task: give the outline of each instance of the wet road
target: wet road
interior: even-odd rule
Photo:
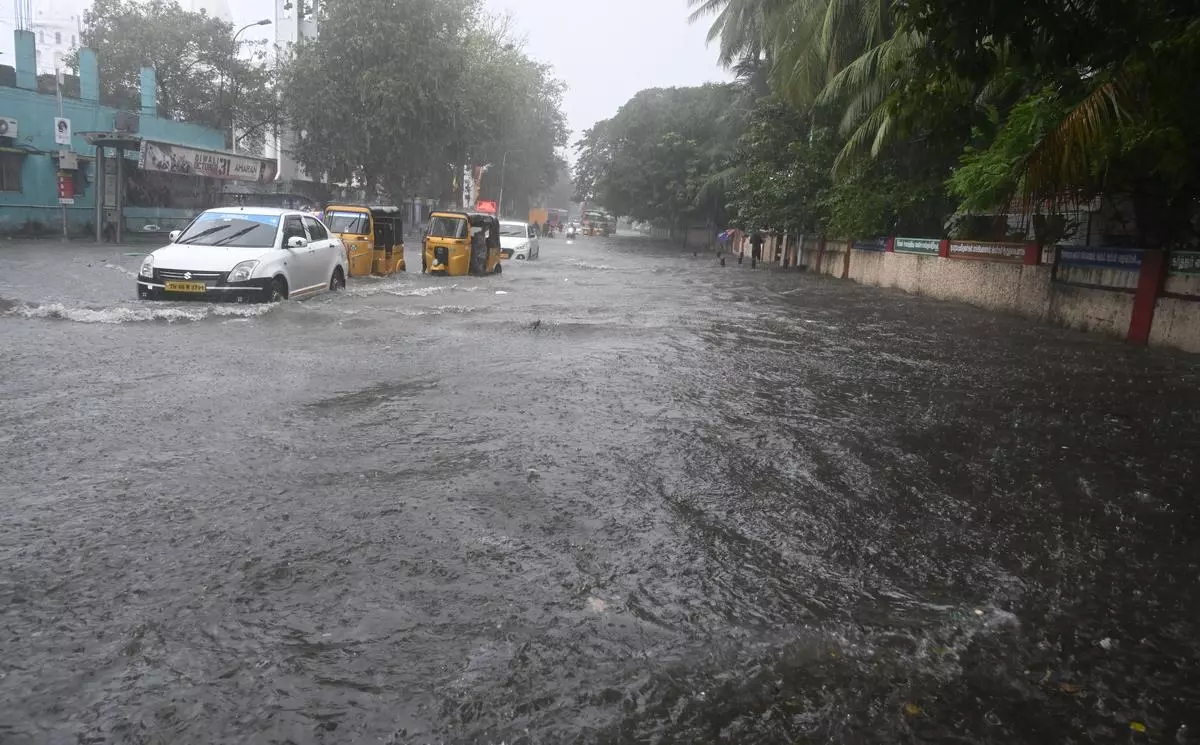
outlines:
[[[1200,732],[1200,642],[1198,638],[1200,363],[943,303],[827,279],[736,267],[632,239],[546,242],[539,262],[509,265],[501,277],[432,280],[421,275],[354,281],[347,293],[262,309],[133,301],[135,257],[116,250],[42,244],[0,247],[0,743],[197,743],[1196,742]]]

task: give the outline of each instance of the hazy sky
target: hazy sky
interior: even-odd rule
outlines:
[[[496,12],[510,11],[518,27],[527,35],[527,51],[531,57],[551,64],[568,86],[563,105],[575,138],[598,120],[611,117],[633,94],[645,88],[694,85],[709,81],[729,79],[729,75],[716,64],[716,50],[705,47],[706,23],[688,24],[687,0],[484,0]]]
[[[568,86],[563,106],[575,139],[596,121],[611,117],[634,93],[645,88],[692,85],[714,80],[727,80],[730,76],[715,63],[716,51],[705,46],[706,24],[689,25],[687,0],[483,0],[492,12],[510,12],[520,33],[526,35],[526,52],[533,58],[551,64]],[[262,18],[274,18],[274,0],[208,0],[232,8],[232,21],[240,26]],[[33,0],[35,10],[52,17],[72,15],[91,5],[89,0]],[[0,0],[0,50],[7,52],[0,59],[11,65],[12,0]],[[241,38],[273,38],[270,27],[247,30]],[[205,0],[181,0],[185,7],[204,4]]]

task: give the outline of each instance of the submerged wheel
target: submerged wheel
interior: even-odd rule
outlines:
[[[502,274],[502,263],[498,262],[497,262],[496,266],[493,272],[493,273],[497,275]]]
[[[342,269],[339,265],[334,270],[330,280],[329,289],[332,292],[336,292],[346,287],[346,279]]]
[[[276,277],[272,282],[267,295],[267,302],[272,303],[281,302],[287,298],[287,285],[285,280],[281,277]]]

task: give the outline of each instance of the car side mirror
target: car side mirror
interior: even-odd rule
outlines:
[[[182,231],[178,230],[174,230],[169,232],[169,239],[173,244],[177,239],[181,235]]]
[[[306,247],[308,242],[306,238],[299,236],[293,236],[287,239],[287,248],[293,249],[297,249]]]

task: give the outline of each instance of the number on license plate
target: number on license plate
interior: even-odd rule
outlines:
[[[165,284],[165,290],[168,292],[193,293],[204,293],[206,290],[206,285],[202,282],[183,282],[167,281]]]

